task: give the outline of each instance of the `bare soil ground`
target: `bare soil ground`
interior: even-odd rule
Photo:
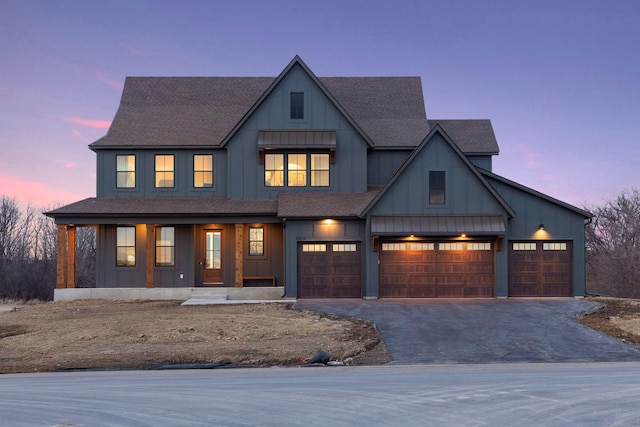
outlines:
[[[374,326],[365,321],[327,316],[291,308],[291,304],[264,304],[180,306],[180,301],[83,301],[54,302],[22,306],[12,311],[0,311],[0,373],[11,373],[93,368],[151,368],[167,365],[201,364],[205,366],[300,366],[320,349],[327,351],[332,359],[355,365],[373,365],[386,363],[392,360]],[[590,298],[603,306],[579,319],[582,324],[631,344],[640,346],[640,300],[609,298]]]
[[[592,312],[585,314],[580,320],[581,323],[594,329],[623,341],[640,347],[640,300],[602,297],[588,299],[602,304],[602,307]]]
[[[0,312],[0,373],[10,373],[92,368],[148,368],[163,365],[196,364],[251,366],[282,366],[301,365],[319,349],[326,351],[333,359],[355,365],[380,364],[392,361],[374,325],[365,321],[333,317],[293,309],[289,303],[227,305],[181,306],[179,301],[126,301],[83,300],[68,302],[54,302],[23,306],[9,312]]]

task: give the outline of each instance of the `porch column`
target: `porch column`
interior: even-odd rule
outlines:
[[[155,288],[154,279],[155,255],[155,224],[147,224],[146,229],[146,288]]]
[[[76,268],[75,262],[76,242],[76,227],[73,225],[68,225],[67,228],[67,281],[66,288],[75,288],[76,286],[75,274]]]
[[[243,252],[244,244],[243,240],[244,230],[244,224],[235,224],[235,229],[235,287],[243,287]]]
[[[57,243],[56,266],[57,270],[56,277],[56,288],[66,288],[66,282],[67,244],[67,235],[65,225],[58,224],[56,227],[57,229]]]

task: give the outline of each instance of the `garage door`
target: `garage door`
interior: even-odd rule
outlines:
[[[573,267],[571,242],[511,242],[510,247],[510,254],[509,295],[516,297],[563,297],[572,296],[572,277]]]
[[[298,298],[361,298],[361,258],[360,243],[323,243],[299,243],[298,248]]]
[[[380,297],[399,298],[431,298],[492,297],[494,293],[494,259],[493,244],[489,242],[392,242],[381,244],[380,259]]]

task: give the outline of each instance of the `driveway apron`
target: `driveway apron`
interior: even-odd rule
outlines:
[[[405,299],[361,301],[363,300],[298,300],[296,308],[328,314],[360,318],[374,322],[396,364],[457,364],[528,362],[603,362],[640,361],[640,350],[582,325],[577,322],[578,315],[599,307],[595,302],[573,299],[445,300]]]

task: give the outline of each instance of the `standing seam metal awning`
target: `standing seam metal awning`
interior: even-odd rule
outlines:
[[[336,145],[336,130],[310,131],[258,131],[258,149],[335,149]]]
[[[371,231],[372,235],[380,236],[387,235],[406,235],[410,234],[423,236],[434,235],[458,235],[462,234],[471,235],[501,235],[505,233],[505,226],[503,217],[500,215],[490,215],[488,216],[375,216],[371,218]]]

